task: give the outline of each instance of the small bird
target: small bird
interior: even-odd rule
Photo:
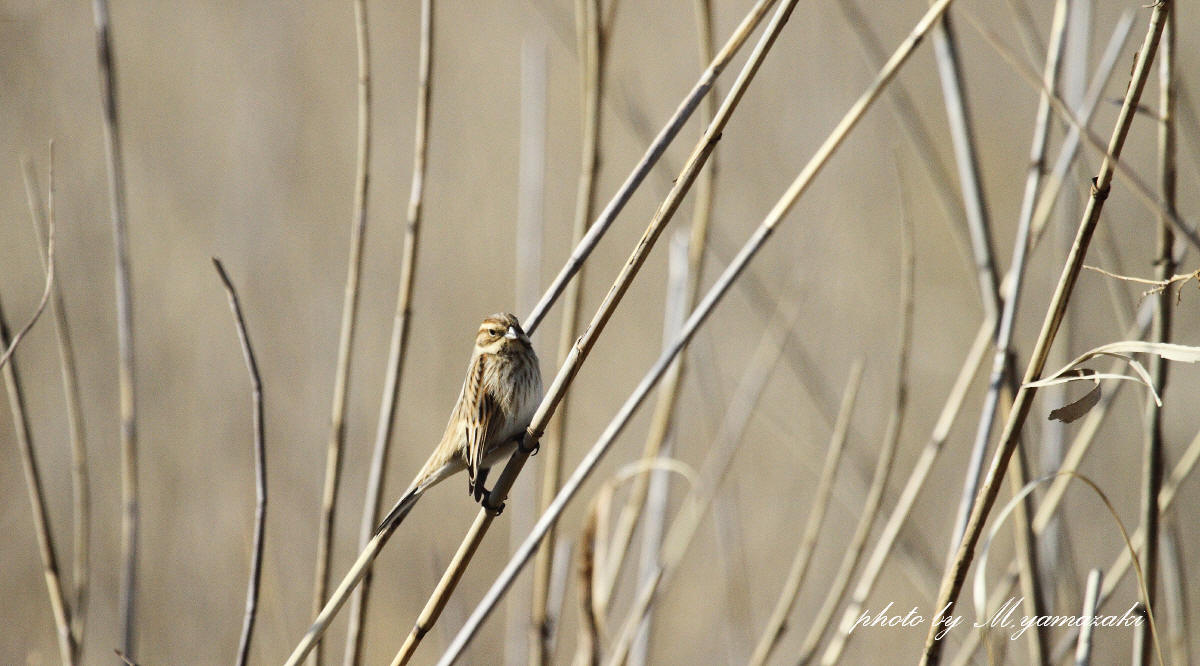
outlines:
[[[408,489],[376,530],[376,534],[395,527],[407,514],[425,491],[442,480],[464,469],[468,471],[468,492],[482,505],[489,491],[483,486],[490,467],[512,453],[520,442],[543,395],[539,363],[529,338],[514,315],[507,313],[496,313],[484,319],[477,332],[474,349],[458,399],[439,443]]]

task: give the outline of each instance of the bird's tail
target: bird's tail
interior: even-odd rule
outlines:
[[[420,497],[423,493],[425,487],[415,485],[408,491],[401,498],[393,507],[375,530],[376,535],[386,531],[394,530],[403,520],[415,505]]]

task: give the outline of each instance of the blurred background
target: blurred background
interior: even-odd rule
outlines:
[[[270,499],[261,603],[251,662],[280,663],[310,624],[311,585],[351,220],[355,166],[356,48],[352,3],[235,2],[115,2],[111,11],[126,178],[134,311],[142,521],[136,659],[143,664],[229,662],[241,628],[254,505],[249,385],[228,305],[209,258],[221,257],[238,287],[263,376]],[[698,335],[689,356],[674,429],[675,457],[698,469],[777,301],[799,303],[798,326],[760,400],[716,506],[657,605],[650,663],[744,662],[768,619],[797,546],[850,366],[861,357],[867,367],[844,463],[810,572],[775,658],[791,664],[847,547],[894,401],[900,316],[900,219],[908,214],[915,229],[915,313],[907,415],[874,540],[929,434],[984,315],[961,221],[940,206],[929,173],[883,98],[862,121]],[[523,62],[545,62],[544,181],[539,287],[547,286],[568,255],[580,158],[581,104],[573,2],[524,0],[504,3],[437,2],[428,170],[409,342],[384,502],[397,498],[438,439],[457,394],[479,319],[495,311],[529,312],[516,293]],[[0,0],[0,294],[10,326],[21,327],[36,309],[44,279],[25,199],[19,158],[32,157],[45,191],[47,140],[55,141],[57,266],[78,357],[92,484],[92,572],[83,662],[110,660],[118,639],[120,484],[114,263],[92,15],[88,4]],[[711,236],[700,284],[706,290],[877,71],[835,3],[801,2],[719,142]],[[394,308],[411,171],[419,32],[418,2],[369,2],[374,116],[367,230],[332,572],[337,581],[353,560]],[[1021,39],[1017,9],[1028,13],[1044,53],[1054,2],[961,0],[952,7],[998,264],[1008,269],[1028,160],[1038,93],[964,17],[980,22],[1037,71]],[[608,25],[597,207],[606,203],[701,72],[692,2],[619,3]],[[669,237],[688,231],[692,198],[680,209],[570,390],[565,463],[572,470],[660,351]],[[386,664],[399,646],[476,513],[457,478],[428,494],[379,557],[364,662]],[[0,410],[0,584],[0,662],[42,664],[59,660],[9,409]],[[986,385],[977,375],[954,428],[867,608],[920,609],[930,616]],[[52,319],[45,315],[16,353],[61,566],[69,584],[71,536],[70,454]],[[1146,389],[1131,384],[1121,393],[1081,469],[1104,490],[1130,531],[1137,525]],[[1031,257],[1014,340],[1022,372],[1100,157],[1086,146],[1066,186],[1051,232]],[[587,263],[581,312],[589,318],[683,164],[702,128],[692,119]],[[512,525],[531,525],[543,458],[535,457],[416,661],[431,664],[507,560]],[[1153,278],[1157,218],[1117,176],[1088,262],[1118,273]],[[1120,338],[1144,287],[1085,271],[1070,304],[1068,329],[1055,344],[1063,360]],[[1102,502],[1077,483],[1064,503],[1071,547],[1054,574],[1079,591],[1087,569],[1108,566],[1124,546]],[[1088,78],[1123,10],[1136,20],[1090,127],[1107,140],[1150,14],[1143,1],[1084,4]],[[933,51],[925,42],[899,74],[945,165],[955,163]],[[1165,397],[1168,471],[1196,434],[1200,369],[1179,363]],[[562,539],[578,539],[588,501],[607,477],[640,454],[652,408],[643,407],[562,519]],[[923,628],[857,630],[843,657],[846,664],[919,657]],[[1179,212],[1197,220],[1198,128],[1190,108],[1179,113]],[[860,3],[887,52],[895,48],[925,11],[926,2]],[[525,659],[497,613],[467,652],[472,664]],[[1145,113],[1136,119],[1123,160],[1148,183],[1156,182],[1155,123]],[[1176,72],[1186,93],[1197,89],[1197,14],[1180,2]],[[1200,535],[1191,527],[1200,489],[1191,482],[1174,501],[1184,563],[1200,551]],[[571,660],[579,621],[576,577],[570,574],[555,661]],[[1196,346],[1200,295],[1184,285],[1173,340]],[[714,41],[721,46],[752,4],[749,0],[713,1]],[[553,377],[560,312],[556,307],[534,337],[547,383]],[[1096,635],[1100,663],[1125,663],[1133,632],[1111,628]],[[1037,402],[1025,433],[1035,447],[1054,404]],[[993,579],[1011,556],[1010,530],[1003,530],[992,556]],[[1128,578],[1106,608],[1120,614],[1138,598]],[[633,589],[626,575],[608,631],[620,627]],[[328,633],[328,659],[341,659],[344,617]],[[723,96],[750,50],[747,45],[716,85]],[[1200,575],[1187,569],[1185,600],[1200,600]],[[1004,660],[1022,664],[1028,651],[1015,641]],[[1065,130],[1054,119],[1050,155],[1055,158]],[[1142,103],[1153,112],[1159,89],[1152,79]],[[532,579],[526,571],[513,591],[528,599]],[[670,512],[686,492],[675,479]],[[1198,268],[1192,252],[1178,272]],[[949,654],[968,633],[952,633]]]

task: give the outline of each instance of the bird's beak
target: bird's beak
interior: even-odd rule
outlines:
[[[525,343],[529,343],[529,338],[523,333],[513,326],[509,326],[506,331],[505,338],[511,340],[518,340]]]

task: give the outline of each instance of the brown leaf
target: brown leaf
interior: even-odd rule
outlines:
[[[1048,417],[1049,420],[1057,420],[1067,423],[1071,423],[1084,415],[1094,407],[1101,400],[1101,385],[1097,383],[1094,388],[1082,397],[1070,403],[1051,411]]]

